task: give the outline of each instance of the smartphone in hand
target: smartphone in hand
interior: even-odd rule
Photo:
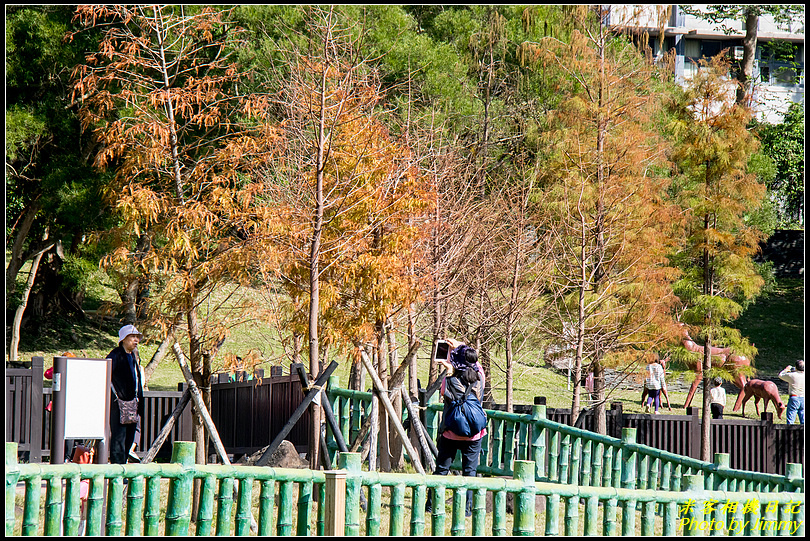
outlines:
[[[437,342],[436,351],[436,361],[440,362],[444,362],[448,361],[449,357],[450,349],[450,345],[447,341],[441,340]]]

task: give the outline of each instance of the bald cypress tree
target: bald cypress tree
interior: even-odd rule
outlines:
[[[757,151],[758,141],[748,130],[750,110],[736,102],[734,85],[727,80],[728,62],[719,56],[701,64],[699,71],[673,103],[673,133],[678,139],[672,158],[679,171],[680,191],[688,222],[688,233],[678,259],[684,275],[675,288],[685,307],[681,321],[690,327],[691,335],[704,341],[703,376],[703,423],[701,439],[701,459],[708,462],[711,458],[709,381],[719,373],[712,371],[711,346],[723,346],[750,357],[755,351],[736,330],[725,325],[740,315],[744,302],[756,296],[764,283],[752,260],[764,235],[746,217],[764,202],[765,188],[748,169],[749,159]]]

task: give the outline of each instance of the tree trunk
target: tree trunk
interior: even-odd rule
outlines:
[[[403,443],[393,425],[389,422],[389,444],[391,456],[391,469],[394,471],[403,471],[405,464],[403,447]],[[399,365],[396,346],[396,338],[393,327],[393,322],[389,319],[387,326],[386,338],[388,366],[387,374],[393,374]],[[401,393],[395,393],[391,398],[392,404],[400,419],[402,418],[403,404]],[[388,389],[393,389],[386,380],[385,383]]]
[[[711,433],[711,406],[710,383],[709,372],[711,368],[711,335],[707,336],[704,349],[703,368],[703,391],[702,414],[701,437],[701,460],[707,462],[711,462],[711,452],[712,448]]]
[[[753,69],[755,58],[758,35],[758,28],[759,16],[757,12],[758,6],[753,6],[753,9],[745,9],[745,36],[743,40],[743,56],[738,77],[738,86],[736,92],[736,103],[740,105],[746,105],[750,96],[753,82]]]
[[[16,362],[18,358],[18,351],[20,336],[20,328],[23,315],[28,302],[29,295],[33,286],[41,259],[44,253],[53,248],[53,243],[36,254],[32,262],[32,266],[29,275],[25,288],[23,292],[21,302],[16,311],[12,327],[12,331],[10,343],[9,358],[10,362]]]
[[[12,243],[10,255],[6,270],[6,292],[7,298],[16,291],[16,278],[26,259],[23,254],[23,250],[24,244],[33,224],[37,214],[41,207],[40,199],[38,195],[36,198],[26,210],[14,234],[14,242]]]
[[[595,362],[593,371],[594,373],[594,393],[596,397],[595,416],[595,431],[600,434],[607,435],[606,410],[605,372],[600,362]]]

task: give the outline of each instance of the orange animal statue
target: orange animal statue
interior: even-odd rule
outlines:
[[[759,415],[759,400],[763,398],[764,406],[764,410],[766,413],[769,402],[773,402],[779,419],[781,419],[786,407],[781,400],[778,389],[773,381],[768,381],[756,379],[751,379],[745,386],[741,395],[743,397],[741,405],[743,415],[746,402],[753,397],[757,415]],[[736,404],[733,411],[737,412],[740,406]]]
[[[742,391],[744,390],[747,380],[746,376],[739,372],[740,368],[751,366],[751,361],[745,356],[732,353],[730,348],[711,347],[712,362],[712,366],[719,367],[725,367],[735,373],[734,384]],[[696,371],[696,377],[691,386],[683,408],[689,407],[693,397],[699,385],[703,378],[703,360],[702,356],[705,350],[704,346],[700,346],[693,341],[688,333],[685,325],[681,324],[682,332],[682,344],[688,351],[701,354],[701,358],[693,363],[695,364],[688,366]],[[737,411],[742,401],[743,393],[741,392],[738,396],[737,401],[734,407],[734,411]]]

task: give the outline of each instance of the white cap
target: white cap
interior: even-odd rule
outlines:
[[[130,324],[131,325],[126,325],[122,327],[119,331],[119,342],[123,341],[127,336],[131,335],[135,335],[142,336],[142,334],[137,330],[135,326]]]

